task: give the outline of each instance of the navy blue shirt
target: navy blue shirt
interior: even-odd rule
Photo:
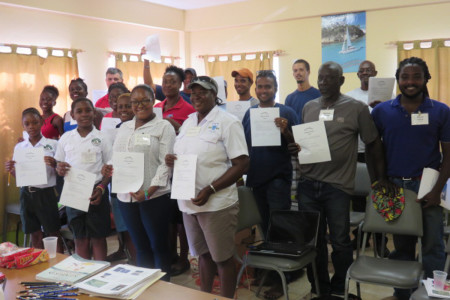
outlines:
[[[162,101],[167,98],[165,97],[162,88],[163,87],[158,84],[155,84],[155,96],[156,100]]]
[[[281,146],[252,147],[251,135],[250,114],[250,109],[257,109],[258,105],[253,105],[246,113],[242,121],[250,158],[250,164],[247,176],[246,185],[250,187],[258,187],[276,178],[282,178],[291,183],[292,177],[292,169],[291,156],[287,147],[287,142],[283,135],[281,135]],[[280,111],[280,117],[286,118],[288,121],[288,128],[292,131],[291,127],[298,124],[298,118],[294,110],[284,105],[276,103],[274,107],[279,107]]]
[[[190,94],[188,94],[182,91],[180,91],[180,95],[184,100],[190,104],[192,104],[190,98]]]
[[[387,162],[387,175],[394,177],[417,177],[422,175],[423,168],[428,167],[438,170],[441,162],[440,146],[440,142],[450,142],[450,110],[448,106],[443,103],[427,98],[426,97],[415,113],[428,113],[429,125],[411,125],[411,116],[401,105],[400,100],[401,94],[394,99],[379,104],[373,109],[372,114],[375,124],[383,141],[385,149]]]
[[[299,124],[303,123],[302,117],[302,113],[304,105],[311,100],[318,98],[321,96],[319,90],[311,86],[308,90],[304,91],[300,91],[296,90],[292,93],[287,96],[285,101],[285,105],[292,108],[297,114],[297,115],[299,119]]]

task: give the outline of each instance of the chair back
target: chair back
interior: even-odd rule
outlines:
[[[405,206],[401,215],[395,220],[387,222],[384,219],[375,209],[371,197],[367,200],[365,218],[362,230],[366,232],[382,232],[394,234],[411,235],[422,237],[423,233],[422,216],[422,211],[421,204],[416,202],[417,194],[410,190],[404,188],[405,200]]]
[[[261,224],[262,220],[256,202],[253,192],[249,187],[244,186],[240,186],[238,189],[239,209],[237,229],[237,232],[247,228],[251,228],[252,226]]]
[[[370,194],[371,190],[371,183],[369,174],[367,169],[367,165],[365,163],[357,162],[357,166],[356,171],[354,183],[354,195],[359,196],[366,196]]]

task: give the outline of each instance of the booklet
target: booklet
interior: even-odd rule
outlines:
[[[423,280],[423,284],[424,284],[426,290],[429,297],[446,298],[450,298],[450,285],[447,283],[446,282],[443,290],[436,290],[434,287],[434,283],[432,278],[428,278],[425,280]]]
[[[135,299],[148,287],[159,279],[165,274],[158,269],[150,269],[124,264],[120,264],[95,275],[74,285],[78,287],[80,292],[94,296],[105,297],[119,299]]]
[[[46,281],[50,281],[61,282],[65,283],[72,284],[85,279],[105,269],[110,266],[110,262],[103,261],[87,260],[81,257],[76,254],[74,254],[55,265],[47,269],[36,275],[36,279]]]

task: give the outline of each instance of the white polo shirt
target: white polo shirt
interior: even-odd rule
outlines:
[[[96,174],[96,182],[100,182],[102,178],[101,171],[102,167],[112,158],[112,143],[108,137],[94,127],[92,130],[86,137],[81,137],[77,129],[72,130],[63,134],[58,143],[58,147],[55,156],[56,161],[66,162],[73,167]]]
[[[248,156],[248,152],[243,127],[240,121],[233,116],[215,106],[203,120],[198,124],[197,113],[191,114],[183,124],[175,141],[174,150],[174,154],[194,154],[198,155],[197,159],[196,178],[196,196],[203,189],[222,176],[231,166],[231,159],[244,155]],[[232,185],[211,195],[205,205],[201,206],[194,205],[190,200],[178,199],[178,204],[181,211],[190,214],[201,212],[216,211],[227,208],[238,201],[238,197],[236,185]],[[198,131],[191,129],[195,127],[200,127]]]
[[[119,129],[114,142],[113,152],[131,152],[144,153],[144,182],[140,189],[141,190],[147,189],[151,186],[159,186],[155,193],[151,195],[150,199],[161,196],[170,192],[171,186],[170,177],[171,179],[171,169],[166,166],[165,161],[165,156],[170,153],[173,153],[173,146],[175,139],[175,131],[172,125],[167,121],[159,118],[155,116],[153,119],[135,130],[136,120],[134,119],[123,123]],[[128,202],[133,201],[128,193],[117,193],[118,199],[124,202]]]
[[[36,148],[40,147],[44,148],[44,156],[54,157],[57,147],[58,141],[51,139],[47,139],[43,135],[39,142],[33,146],[28,140],[23,141],[15,145],[13,159],[14,161],[16,158],[16,149]],[[55,169],[47,165],[46,164],[47,180],[47,184],[41,185],[36,185],[31,187],[41,188],[45,188],[52,187],[56,185],[56,173]]]

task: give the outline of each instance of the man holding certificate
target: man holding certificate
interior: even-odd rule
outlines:
[[[381,145],[376,128],[373,122],[366,104],[341,94],[339,89],[345,80],[341,66],[334,62],[327,62],[320,67],[318,77],[318,86],[322,96],[307,103],[302,111],[304,124],[322,120],[325,124],[327,139],[332,160],[307,164],[300,163],[302,176],[299,181],[298,192],[299,209],[319,211],[321,215],[317,246],[319,253],[316,259],[321,294],[344,294],[345,276],[348,268],[353,260],[353,252],[349,234],[349,215],[351,195],[353,191],[357,154],[358,134],[366,145],[368,153],[368,160],[373,161],[373,153],[381,153]],[[327,243],[325,236],[328,224],[333,251],[331,255],[335,272],[330,281],[328,271],[328,256]],[[313,282],[312,273],[308,270],[309,282]],[[376,174],[380,174],[383,170],[376,170]]]

